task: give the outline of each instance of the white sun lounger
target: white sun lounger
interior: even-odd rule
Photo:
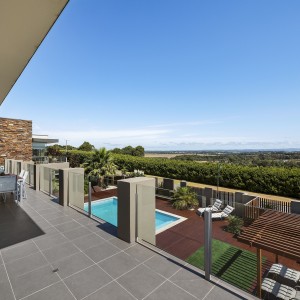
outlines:
[[[218,213],[212,213],[212,217],[213,221],[215,219],[221,219],[226,218],[233,212],[234,208],[228,205],[227,205],[223,211]]]
[[[214,212],[214,211],[216,212],[220,210],[222,203],[222,201],[218,199],[216,199],[216,200],[212,206],[207,207],[203,208],[199,208],[198,210],[198,214],[201,216],[205,211],[210,211]]]
[[[280,264],[273,264],[270,269],[267,276],[283,284],[295,286],[295,285],[300,284],[300,272],[282,265]]]
[[[263,293],[267,294],[267,299],[273,299],[290,300],[294,299],[295,300],[300,300],[300,297],[299,286],[297,286],[293,288],[283,284],[281,284],[274,280],[269,278],[265,278],[262,283],[262,289]]]

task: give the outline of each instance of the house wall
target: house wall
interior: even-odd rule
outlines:
[[[5,158],[21,160],[26,161],[30,161],[32,158],[32,121],[15,119],[0,118],[0,165],[4,165],[4,160]]]

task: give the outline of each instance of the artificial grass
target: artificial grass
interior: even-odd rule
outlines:
[[[212,274],[221,279],[239,288],[249,292],[253,292],[253,284],[256,280],[257,271],[256,266],[256,255],[250,251],[244,250],[221,241],[212,239]],[[185,260],[189,263],[202,269],[204,269],[204,246],[203,246]],[[263,256],[263,263],[265,259]]]

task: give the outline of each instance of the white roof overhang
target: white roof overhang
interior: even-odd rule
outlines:
[[[67,4],[69,0],[0,0],[0,106],[34,54],[45,37]]]

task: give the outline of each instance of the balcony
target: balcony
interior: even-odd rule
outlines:
[[[12,199],[0,204],[1,236],[0,241],[1,299],[168,299],[172,298],[177,299],[254,299],[249,295],[215,278],[210,282],[205,280],[202,271],[158,249],[152,250],[137,243],[128,244],[116,237],[116,227],[104,222],[98,222],[69,207],[64,207],[56,203],[53,198],[41,192],[27,188],[28,198],[23,200],[18,206]]]

